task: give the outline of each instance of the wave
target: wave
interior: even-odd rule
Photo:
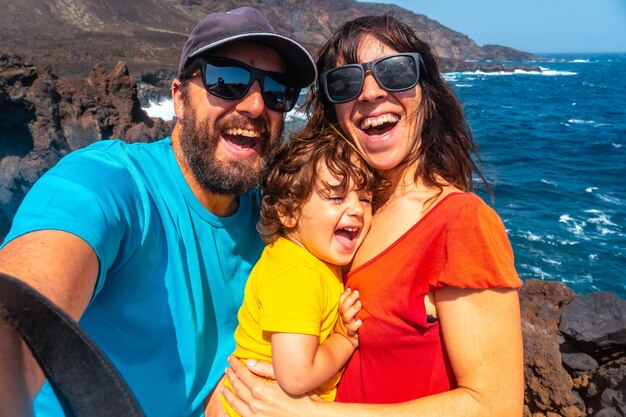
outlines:
[[[566,224],[566,230],[578,237],[588,239],[585,235],[584,228],[586,225],[586,221],[577,220],[566,214],[559,216],[559,222]]]
[[[544,179],[541,179],[540,182],[542,183],[556,187],[558,187],[558,184],[552,181]]]
[[[518,235],[529,241],[534,242],[543,242],[543,240],[542,236],[536,235],[530,231],[521,231]]]
[[[589,125],[595,128],[603,127],[612,126],[612,124],[606,123],[597,122],[593,120],[571,119],[569,119],[565,122],[561,122],[561,125],[567,126],[578,125]]]
[[[553,70],[548,68],[540,67],[541,71],[533,71],[517,69],[510,71],[500,71],[488,72],[479,70],[473,71],[456,72],[444,73],[443,76],[447,81],[457,81],[460,76],[472,76],[476,75],[485,76],[504,76],[527,75],[556,76],[565,76],[578,75],[578,73],[570,71]]]
[[[587,221],[590,223],[603,225],[610,226],[619,227],[619,225],[611,221],[611,217],[603,212],[599,210],[595,209],[590,209],[588,210],[584,210],[584,212],[590,214],[595,215],[595,217],[590,217]]]
[[[142,109],[147,113],[149,117],[160,118],[167,121],[175,118],[174,104],[172,99],[168,99],[156,102],[151,101],[148,107]]]
[[[529,271],[532,275],[525,274],[527,278],[537,278],[546,279],[555,278],[549,273],[544,271],[539,267],[526,264],[522,264],[521,263],[520,268]]]
[[[601,200],[607,203],[608,203],[621,206],[623,205],[623,203],[619,198],[608,195],[602,194],[597,194],[597,197]]]

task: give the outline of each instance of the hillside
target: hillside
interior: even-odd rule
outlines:
[[[307,1],[283,0],[250,1],[178,0],[0,0],[0,52],[27,56],[36,66],[50,65],[56,74],[70,76],[86,76],[97,62],[111,70],[119,60],[126,61],[132,74],[162,70],[171,71],[176,68],[181,48],[187,35],[198,21],[210,10],[224,11],[243,5],[250,5],[262,10],[277,30],[294,37],[314,53],[328,36],[341,22],[360,15],[391,13],[415,29],[419,36],[429,41],[441,58],[460,60],[502,59],[519,60],[532,56],[510,48],[489,46],[482,48],[466,36],[454,31],[423,15],[417,14],[393,5],[358,2],[354,0],[311,0]]]

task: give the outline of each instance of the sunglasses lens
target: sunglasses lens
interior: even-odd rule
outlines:
[[[295,106],[300,92],[300,88],[294,86],[290,79],[281,77],[276,74],[266,75],[263,81],[263,96],[265,105],[270,109],[275,111],[284,112],[290,111]]]
[[[340,67],[326,74],[326,87],[330,101],[333,102],[339,103],[352,100],[358,96],[362,87],[363,77],[363,69],[357,66],[343,66],[345,67]]]
[[[218,62],[207,62],[205,67],[204,76],[204,85],[209,92],[219,97],[227,99],[239,99],[245,94],[249,86],[251,76],[250,71],[244,68],[237,67],[227,63],[222,63]]]
[[[404,56],[392,56],[376,63],[373,70],[381,87],[389,91],[400,91],[407,90],[413,87],[417,84],[419,78],[419,74],[415,59],[411,56]]]

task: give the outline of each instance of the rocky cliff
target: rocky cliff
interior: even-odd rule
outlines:
[[[131,72],[136,75],[161,69],[169,71],[176,69],[182,46],[188,33],[207,12],[213,10],[225,11],[241,5],[251,5],[261,9],[277,30],[294,37],[314,53],[334,29],[344,21],[360,15],[392,13],[402,21],[413,27],[420,36],[431,43],[445,65],[449,60],[523,60],[531,55],[510,48],[491,46],[480,47],[471,39],[424,16],[393,5],[358,2],[354,0],[310,0],[306,1],[284,0],[245,1],[233,0],[222,1],[208,0],[143,0],[139,2],[123,0],[0,0],[0,51],[29,57],[38,68],[48,64],[58,75],[85,76],[97,62],[110,71],[120,60],[126,62]]]
[[[136,82],[124,64],[120,62],[108,74],[100,64],[94,66],[86,78],[57,77],[48,67],[38,68],[18,57],[0,54],[0,146],[0,239],[6,234],[14,214],[25,194],[39,177],[67,153],[99,140],[113,138],[122,138],[130,142],[152,140],[169,135],[173,123],[149,118],[139,105]]]
[[[576,296],[571,289],[560,283],[528,279],[520,291],[520,301],[522,312],[522,325],[524,341],[525,391],[524,417],[621,417],[626,416],[626,301],[609,292],[598,292],[580,296]]]

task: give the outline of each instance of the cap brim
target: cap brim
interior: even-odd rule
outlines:
[[[312,84],[317,78],[317,70],[314,59],[305,48],[290,38],[274,33],[266,33],[245,33],[238,35],[229,37],[205,46],[195,51],[189,55],[188,61],[195,57],[224,44],[229,43],[234,41],[245,40],[266,46],[276,51],[284,61],[287,68],[287,74],[295,80],[300,88],[306,87]]]

